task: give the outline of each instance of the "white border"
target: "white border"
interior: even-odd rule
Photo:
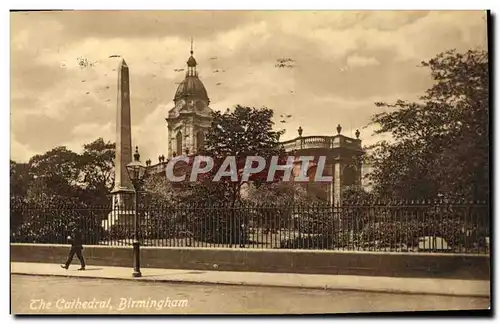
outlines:
[[[12,1],[10,8],[21,9],[84,9],[90,10],[95,9],[121,9],[142,10],[149,9],[153,10],[166,9],[172,10],[193,9],[245,10],[298,10],[311,9],[320,10],[324,9],[333,10],[350,10],[354,9],[369,10],[445,10],[488,9],[494,6],[495,1],[491,0],[487,1],[483,0],[475,1],[452,1],[454,2],[429,0],[397,2],[399,1],[384,1],[354,0],[331,3],[325,6],[327,2],[323,0],[312,0],[294,3],[290,1],[286,2],[259,0],[245,2],[227,1],[214,1],[206,2],[202,1],[176,2],[163,3],[153,0],[108,2],[91,0],[85,1],[44,1],[42,5],[39,1],[31,1],[22,0],[18,1]]]
[[[353,0],[333,2],[326,6],[327,2],[323,0],[311,0],[294,3],[290,1],[281,3],[274,1],[254,0],[250,2],[232,1],[192,1],[188,3],[183,1],[169,1],[168,5],[164,4],[160,5],[160,0],[149,0],[133,1],[127,0],[108,2],[92,0],[80,1],[41,1],[31,1],[2,1],[2,5],[1,35],[5,42],[1,52],[1,67],[3,77],[1,90],[3,95],[5,107],[10,107],[10,92],[9,85],[10,81],[9,38],[9,9],[124,9],[234,9],[240,10],[247,9],[359,9],[447,9],[461,10],[466,9],[490,9],[494,12],[499,12],[499,0],[453,1],[421,0],[417,1],[390,1],[386,0],[370,1]],[[0,130],[4,133],[0,136],[1,146],[0,154],[5,155],[1,160],[4,172],[0,173],[2,178],[0,182],[1,186],[2,208],[2,218],[4,222],[5,240],[2,251],[2,259],[6,261],[2,268],[4,274],[1,278],[4,282],[4,296],[2,304],[3,309],[1,313],[4,320],[12,321],[13,317],[7,315],[9,311],[10,289],[5,289],[10,283],[8,254],[9,256],[8,225],[8,202],[9,180],[7,173],[7,163],[10,153],[9,128],[9,108],[4,108],[0,112],[4,115],[0,119]],[[497,133],[492,143],[498,143],[500,137]],[[497,125],[499,114],[495,113],[495,125]],[[498,82],[493,90],[498,94]],[[495,231],[497,233],[499,221],[497,219]],[[335,321],[343,321],[346,319],[336,318]],[[195,321],[204,321],[209,320],[200,318]],[[497,34],[495,34],[495,43],[498,43]],[[166,318],[169,322],[178,320]],[[82,322],[86,319],[73,319]],[[290,319],[284,318],[283,321]]]

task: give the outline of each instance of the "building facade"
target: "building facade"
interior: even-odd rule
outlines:
[[[197,64],[191,48],[191,54],[187,62],[187,71],[184,79],[178,86],[174,96],[174,107],[169,110],[166,119],[168,131],[168,154],[166,159],[163,155],[158,157],[158,163],[153,164],[148,159],[147,164],[151,173],[156,174],[165,174],[166,164],[170,158],[180,155],[196,155],[204,144],[205,135],[211,127],[212,117],[212,110],[209,106],[210,102],[207,91],[196,71]],[[348,186],[362,186],[362,167],[359,157],[364,154],[359,137],[360,133],[356,130],[356,138],[352,138],[342,135],[342,127],[338,124],[336,136],[302,136],[303,131],[300,127],[298,131],[299,136],[294,139],[282,142],[282,146],[288,154],[298,156],[326,156],[326,164],[322,175],[334,177],[332,183],[307,183],[308,191],[332,203],[340,203],[342,188]],[[314,178],[317,166],[312,165],[308,172]]]
[[[322,199],[332,203],[341,203],[341,192],[344,187],[362,186],[362,168],[361,157],[364,153],[359,137],[360,133],[356,130],[356,138],[352,138],[342,135],[342,128],[339,124],[337,127],[337,134],[333,136],[302,136],[303,131],[300,127],[298,131],[299,137],[282,143],[286,152],[295,156],[314,156],[316,161],[321,156],[325,156],[326,160],[322,175],[332,177],[332,183],[316,183],[313,181],[317,168],[315,164],[311,165],[308,170],[308,175],[311,180],[308,185],[308,192]]]

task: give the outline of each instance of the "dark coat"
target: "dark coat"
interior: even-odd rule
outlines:
[[[77,229],[73,229],[70,236],[70,240],[72,247],[77,248],[83,248],[82,236],[80,231]]]

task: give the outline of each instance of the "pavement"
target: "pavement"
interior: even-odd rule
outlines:
[[[86,271],[78,271],[79,266],[74,264],[67,270],[61,268],[59,264],[11,262],[11,274],[20,275],[70,277],[80,278],[125,280],[144,282],[156,282],[229,285],[250,286],[304,288],[328,290],[374,292],[381,293],[454,296],[475,297],[490,297],[490,281],[478,280],[468,280],[421,278],[372,277],[366,276],[306,274],[286,273],[273,273],[241,272],[169,269],[141,268],[142,277],[136,278],[132,276],[132,268],[101,266],[87,266]]]

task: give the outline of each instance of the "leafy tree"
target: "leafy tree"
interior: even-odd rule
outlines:
[[[416,103],[399,100],[395,104],[375,103],[380,107],[389,108],[389,111],[375,114],[371,123],[381,125],[377,133],[391,133],[395,142],[390,143],[386,141],[380,142],[370,148],[373,152],[368,156],[374,169],[369,176],[374,184],[374,192],[381,197],[394,197],[404,199],[430,199],[439,197],[487,200],[489,195],[489,75],[487,53],[479,50],[470,50],[465,53],[458,53],[454,50],[442,53],[430,60],[422,63],[423,66],[429,68],[435,83]]]
[[[10,159],[10,197],[22,197],[26,196],[27,192],[27,188],[30,181],[29,166],[25,163],[17,163]]]
[[[341,192],[342,200],[343,205],[349,206],[350,205],[356,205],[363,204],[367,205],[373,203],[375,198],[371,192],[366,191],[363,187],[359,186],[349,186],[347,187],[343,187]]]
[[[248,186],[247,193],[245,200],[253,204],[286,204],[290,205],[296,203],[300,204],[317,203],[321,201],[315,196],[309,195],[307,191],[306,185],[289,182],[276,182],[258,186]]]
[[[307,184],[303,184],[290,182],[275,182],[273,183],[268,183],[258,186],[250,185],[246,191],[244,201],[249,203],[253,212],[252,221],[255,227],[262,227],[271,230],[276,230],[280,228],[290,228],[293,223],[292,219],[294,216],[295,207],[299,208],[306,207],[301,213],[302,218],[309,218],[314,219],[319,217],[314,209],[308,208],[322,201],[315,196],[310,194],[307,189]],[[306,215],[310,211],[311,215]],[[308,221],[309,219],[303,220],[301,221]],[[271,209],[265,208],[270,206]]]
[[[30,183],[31,179],[29,172],[29,166],[25,163],[17,163],[14,161],[10,160],[10,207],[12,211],[10,215],[10,225],[11,231],[16,229],[22,223],[23,219],[23,215],[19,208],[26,201],[26,197],[29,183]]]
[[[84,150],[78,157],[79,178],[81,179],[81,186],[80,195],[82,199],[92,204],[104,205],[109,202],[107,196],[112,189],[114,181],[114,169],[115,147],[115,143],[105,142],[102,137],[96,140],[83,146]]]
[[[57,147],[43,154],[36,155],[29,160],[29,168],[33,181],[28,188],[27,196],[30,202],[46,201],[48,197],[74,197],[78,189],[79,176],[80,170],[78,169],[79,161],[78,162],[79,155],[64,147]]]
[[[269,161],[272,156],[280,156],[283,152],[278,141],[283,131],[274,131],[272,119],[274,113],[272,109],[264,108],[258,109],[237,105],[232,112],[229,108],[225,113],[214,112],[212,126],[206,137],[203,154],[214,158],[215,164],[211,177],[218,170],[226,157],[234,156],[239,170],[242,170],[247,156],[259,156]],[[220,202],[228,203],[232,206],[241,199],[241,186],[247,182],[242,180],[241,173],[236,175],[238,181],[231,181],[230,177],[223,177],[216,183],[210,183],[204,180],[204,186],[210,195]],[[257,185],[265,181],[267,175],[267,171],[250,176],[249,181]]]
[[[22,223],[15,229],[11,231],[11,242],[38,243],[68,243],[66,238],[68,234],[68,226],[70,222],[74,222],[78,224],[84,233],[83,238],[85,244],[97,244],[104,236],[104,232],[100,222],[107,214],[110,210],[90,209],[86,209],[85,204],[76,200],[72,201],[63,200],[57,201],[54,198],[50,201],[42,203],[44,204],[29,205],[30,208],[24,208],[20,210],[25,216]]]
[[[172,185],[172,182],[167,180],[163,173],[158,176],[147,177],[143,186],[144,195],[151,206],[174,206],[178,201],[177,194],[180,194],[180,190],[175,190]]]
[[[114,167],[115,144],[99,139],[84,145],[82,154],[76,153],[64,147],[57,147],[43,154],[33,156],[27,164],[21,164],[11,161],[11,196],[23,197],[27,202],[34,203],[61,198],[76,198],[89,204],[107,204],[107,196],[112,188],[114,177],[113,171]]]
[[[81,214],[87,206],[106,205],[108,201],[107,197],[113,181],[114,153],[114,144],[105,142],[100,138],[93,142],[84,146],[83,154],[76,153],[64,147],[57,147],[43,154],[35,155],[26,164],[18,163],[12,160],[10,165],[11,187],[11,226],[12,234],[17,236],[16,240],[24,238],[37,241],[44,241],[50,239],[51,232],[58,233],[67,225],[70,215],[75,221],[79,217],[88,218],[92,216]],[[87,210],[93,215],[92,228],[88,225],[89,231],[100,231],[100,218],[105,217],[109,210]],[[57,211],[64,206],[71,207],[75,211],[71,213],[67,210]],[[87,220],[82,219],[85,225]],[[50,213],[45,212],[50,209]]]
[[[247,156],[259,156],[268,160],[273,156],[278,156],[283,153],[278,140],[283,131],[273,131],[273,110],[266,108],[257,109],[238,105],[232,111],[228,109],[223,113],[214,111],[212,126],[206,135],[204,148],[200,155],[209,156],[214,159],[214,166],[212,171],[198,177],[197,182],[192,183],[188,181],[181,183],[177,183],[171,187],[184,193],[172,193],[168,185],[163,184],[154,190],[163,190],[162,194],[155,196],[160,197],[164,194],[170,199],[176,200],[177,214],[186,212],[192,214],[182,216],[190,225],[196,237],[202,240],[219,243],[242,242],[244,235],[241,231],[241,225],[248,221],[248,217],[236,211],[235,205],[242,201],[241,196],[242,186],[249,182],[257,185],[263,182],[267,176],[267,171],[252,175],[247,181],[243,180],[241,172]],[[237,169],[241,170],[236,174],[237,181],[232,181],[230,177],[223,177],[218,181],[212,181],[227,156],[235,158]],[[193,204],[217,204],[232,208],[208,215],[192,208]],[[191,157],[190,162],[184,166],[188,180],[194,157]]]

